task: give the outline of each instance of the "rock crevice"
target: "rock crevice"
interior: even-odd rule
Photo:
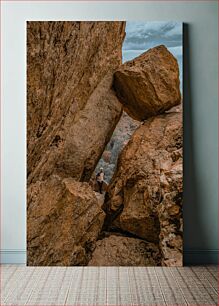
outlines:
[[[145,121],[135,132],[129,142],[125,147],[120,155],[118,162],[117,169],[111,182],[109,188],[103,207],[106,214],[103,230],[111,232],[115,231],[119,234],[124,236],[135,237],[149,243],[154,243],[160,251],[161,257],[157,262],[157,265],[161,264],[165,266],[182,266],[182,260],[182,169],[182,114],[180,108],[179,110],[154,117]]]

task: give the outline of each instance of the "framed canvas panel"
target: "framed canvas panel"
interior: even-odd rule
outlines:
[[[182,77],[182,23],[169,21],[26,21],[27,45],[27,217],[27,265],[32,266],[182,266],[183,238],[182,198],[183,192],[183,164]]]

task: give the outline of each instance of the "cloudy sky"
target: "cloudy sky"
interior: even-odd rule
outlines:
[[[176,22],[126,22],[126,36],[125,40],[123,44],[123,62],[130,60],[144,52],[148,49],[161,44],[164,44],[169,50],[177,59],[179,63],[181,78],[182,81],[182,23]]]

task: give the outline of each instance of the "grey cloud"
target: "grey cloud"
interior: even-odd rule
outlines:
[[[154,47],[158,45],[164,44],[169,50],[177,59],[179,64],[180,71],[181,89],[182,91],[182,23],[178,22],[127,22],[126,27],[126,37],[123,46],[123,62],[128,61],[138,56],[150,48]]]
[[[126,50],[146,50],[157,45],[163,44],[169,47],[176,47],[182,45],[182,23],[174,22],[127,22],[126,31],[126,38],[124,42],[123,49]]]

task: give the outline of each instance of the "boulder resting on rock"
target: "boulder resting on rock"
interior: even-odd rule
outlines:
[[[178,105],[181,101],[179,71],[178,63],[176,59],[168,50],[164,45],[161,45],[150,49],[131,61],[126,62],[117,69],[114,75],[114,88],[120,101],[124,106],[125,111],[132,117],[137,120],[142,121],[150,117],[161,114],[172,107]]]

